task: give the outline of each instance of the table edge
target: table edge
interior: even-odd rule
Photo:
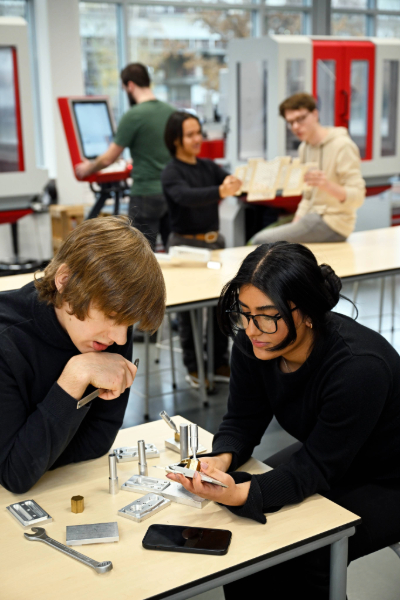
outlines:
[[[350,529],[360,524],[362,520],[359,516],[358,518],[345,524],[323,532],[319,534],[310,537],[257,557],[220,571],[217,571],[212,574],[175,588],[170,588],[169,590],[153,596],[149,596],[144,600],[162,600],[167,598],[174,594],[180,593],[226,575],[230,574],[257,563],[300,547],[336,533]]]

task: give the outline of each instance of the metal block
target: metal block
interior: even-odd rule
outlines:
[[[118,463],[123,462],[138,461],[139,456],[138,447],[122,447],[111,450],[116,456]],[[146,454],[146,458],[156,458],[160,456],[160,454],[157,448],[154,444],[145,444]]]
[[[169,486],[171,482],[161,479],[138,475],[134,475],[124,483],[121,487],[122,490],[131,491],[137,493],[146,493],[148,492],[161,493]]]
[[[171,504],[170,500],[163,497],[163,496],[152,493],[150,493],[138,499],[119,510],[118,515],[132,520],[136,522],[142,522],[165,508]]]
[[[178,474],[184,475],[186,477],[192,479],[194,474],[196,471],[191,468],[186,468],[185,466],[181,466],[181,464],[175,464],[164,467],[164,468],[167,473]],[[228,486],[217,480],[208,476],[204,473],[197,471],[203,481],[209,483],[223,487],[227,489]],[[190,462],[190,466],[194,463],[193,458]]]
[[[210,500],[202,498],[188,491],[180,484],[176,482],[171,481],[169,487],[162,492],[162,495],[173,502],[201,509],[208,504]]]
[[[12,516],[24,527],[31,527],[39,523],[41,524],[48,523],[53,521],[52,517],[33,500],[28,500],[12,504],[6,507]]]
[[[66,526],[66,544],[69,546],[89,544],[115,542],[119,542],[118,522],[111,522],[107,523],[87,524],[82,525]]]
[[[165,440],[165,447],[172,450],[177,453],[180,454],[180,442],[178,442],[173,438],[169,438]],[[207,450],[208,449],[200,444],[198,446],[197,454],[199,454],[203,453],[207,451]]]

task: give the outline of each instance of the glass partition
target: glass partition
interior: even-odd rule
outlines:
[[[289,59],[286,63],[286,98],[294,94],[305,91],[305,72],[306,64],[304,59]],[[286,129],[286,154],[293,156],[297,156],[297,152],[300,142],[291,129]]]
[[[267,63],[263,61],[256,61],[252,62],[237,63],[238,103],[238,159],[245,161],[250,158],[261,157],[265,158],[267,150],[266,135],[267,97]]]
[[[382,105],[381,128],[381,156],[392,156],[396,155],[397,136],[398,91],[399,77],[399,61],[395,60],[383,60],[383,88]]]
[[[335,126],[335,97],[336,75],[336,60],[323,60],[319,59],[317,62],[317,99],[320,121],[323,126]]]
[[[350,83],[351,94],[350,101],[349,130],[350,135],[359,148],[362,160],[366,155],[367,136],[368,96],[368,87],[369,65],[368,61],[364,60],[354,60],[351,62]]]
[[[16,97],[14,75],[14,62],[13,49],[9,47],[0,47],[0,172],[14,172],[23,170],[23,164],[20,167],[17,115]]]

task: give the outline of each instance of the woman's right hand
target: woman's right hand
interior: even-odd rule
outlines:
[[[224,453],[219,455],[210,457],[204,456],[199,455],[198,457],[201,462],[209,464],[213,468],[217,469],[226,473],[228,470],[232,461],[232,453]]]

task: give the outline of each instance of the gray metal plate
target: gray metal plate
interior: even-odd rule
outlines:
[[[82,525],[66,526],[66,543],[68,546],[98,543],[119,542],[119,537],[118,526],[117,522],[111,522],[107,523],[87,524]]]
[[[6,507],[10,514],[15,518],[18,523],[24,527],[31,527],[39,523],[41,524],[52,522],[52,517],[33,500],[27,500],[20,502],[14,503]]]
[[[118,463],[123,462],[138,461],[139,456],[138,451],[138,446],[134,447],[124,447],[114,448],[112,451],[116,456]],[[146,454],[146,458],[156,458],[160,456],[160,454],[157,448],[154,444],[145,444]]]
[[[163,496],[152,493],[150,493],[129,504],[118,511],[118,515],[127,518],[136,522],[141,522],[156,514],[171,504],[170,500],[163,497]]]
[[[149,492],[158,493],[162,493],[170,484],[170,482],[163,479],[159,479],[151,477],[139,475],[134,475],[124,483],[121,487],[122,490],[131,491],[137,493],[145,493]]]

